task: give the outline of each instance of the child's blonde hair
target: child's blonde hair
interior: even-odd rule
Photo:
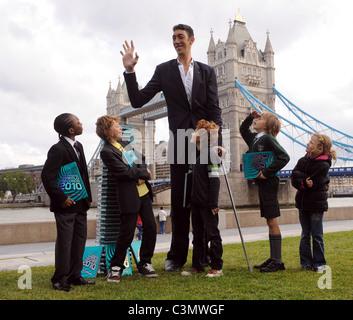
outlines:
[[[261,118],[264,119],[264,120],[266,124],[266,132],[274,137],[276,137],[280,131],[281,127],[281,123],[277,115],[271,112],[266,111],[261,114]]]
[[[331,138],[329,136],[322,134],[320,134],[316,133],[312,135],[312,137],[316,137],[318,141],[319,145],[321,145],[323,148],[323,154],[331,157],[332,159],[337,160],[337,158],[336,151],[332,149],[332,145],[333,146]]]

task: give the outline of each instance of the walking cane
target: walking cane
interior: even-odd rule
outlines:
[[[247,262],[248,266],[248,270],[251,272],[253,271],[249,261],[246,249],[244,240],[242,235],[241,228],[239,222],[238,217],[235,206],[234,201],[230,187],[227,175],[223,162],[222,163],[222,167],[227,186],[231,201],[234,213],[240,236],[243,248]]]

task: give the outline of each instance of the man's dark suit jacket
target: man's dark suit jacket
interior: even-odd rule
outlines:
[[[139,90],[135,73],[124,73],[126,83],[129,97],[131,104],[134,108],[140,108],[154,97],[158,92],[163,91],[166,101],[168,109],[169,130],[175,135],[178,129],[186,129],[191,128],[195,129],[199,120],[204,119],[210,121],[214,121],[217,125],[222,126],[221,110],[219,107],[217,82],[215,72],[213,68],[200,62],[194,61],[194,70],[191,105],[188,100],[178,66],[177,59],[174,59],[157,66],[153,77],[143,89]]]
[[[149,179],[149,175],[146,169],[146,165],[144,163],[144,158],[141,154],[134,150],[135,154],[139,159],[140,164],[129,165],[123,158],[122,152],[108,142],[105,143],[100,153],[101,159],[116,183],[117,189],[117,196],[121,212],[126,213],[137,213],[140,209],[140,198],[136,187],[138,179],[146,180],[146,184],[150,192],[150,198],[152,198],[152,193],[150,185],[147,180]],[[124,147],[129,143],[121,141],[117,141]]]
[[[50,198],[50,210],[57,213],[64,212],[76,212],[87,211],[92,200],[89,180],[86,162],[82,145],[77,140],[81,157],[81,161],[78,159],[76,154],[69,142],[63,137],[61,137],[58,143],[52,146],[48,152],[48,156],[43,168],[41,176],[43,184]],[[65,202],[68,197],[57,185],[56,178],[60,171],[61,167],[72,162],[76,162],[78,166],[81,176],[87,192],[88,197],[79,201],[74,205],[64,209],[60,205]]]

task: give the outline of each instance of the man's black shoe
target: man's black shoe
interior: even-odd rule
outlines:
[[[165,261],[164,270],[167,271],[181,271],[181,266],[177,264],[174,260],[167,260]]]
[[[84,278],[80,277],[81,278],[77,278],[69,282],[72,284],[75,285],[93,285],[96,283],[93,281],[85,280]]]
[[[58,282],[53,284],[53,288],[56,290],[68,292],[74,289],[74,288],[71,287],[68,283],[64,282],[62,283]]]
[[[265,267],[260,269],[260,272],[267,273],[272,272],[276,272],[281,270],[285,270],[285,267],[283,262],[278,262],[274,260],[273,260]]]

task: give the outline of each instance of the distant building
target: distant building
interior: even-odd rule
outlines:
[[[39,188],[41,184],[41,173],[44,165],[37,165],[37,166],[30,164],[25,164],[21,165],[17,168],[8,168],[0,170],[0,176],[2,173],[15,171],[17,170],[21,170],[32,178],[33,178],[35,185],[35,190],[36,192]]]
[[[164,141],[160,141],[158,145],[157,143],[155,146],[156,153],[155,151],[156,156],[155,163],[155,179],[163,179],[170,178],[170,166],[167,162],[167,160],[168,142]]]

